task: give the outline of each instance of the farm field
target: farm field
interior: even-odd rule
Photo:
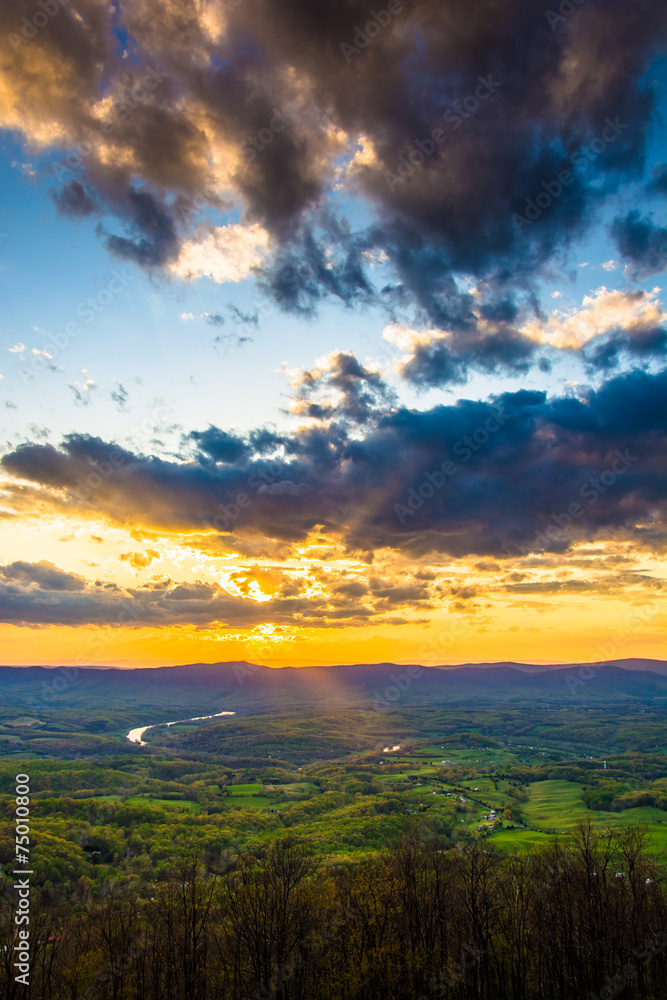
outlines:
[[[165,808],[169,808],[183,811],[198,812],[198,803],[187,800],[177,800],[148,796],[129,796],[125,801],[127,805],[145,804],[149,804]]]
[[[0,795],[6,794],[19,760],[30,760],[35,814],[46,839],[36,846],[36,864],[49,869],[50,844],[71,839],[71,877],[114,877],[118,869],[145,879],[149,871],[157,875],[187,846],[217,856],[262,849],[287,831],[303,839],[313,854],[332,865],[374,856],[410,828],[439,837],[451,849],[482,839],[499,852],[522,850],[571,834],[582,821],[599,830],[647,824],[652,852],[667,858],[667,759],[662,751],[664,732],[659,712],[633,713],[627,724],[621,719],[608,731],[604,712],[566,712],[568,727],[534,736],[545,714],[506,711],[502,720],[496,712],[413,712],[388,716],[373,749],[352,746],[360,725],[356,717],[283,716],[270,722],[264,714],[229,720],[180,736],[165,728],[170,744],[162,745],[160,732],[146,748],[122,746],[122,752],[81,755],[84,717],[78,715],[80,731],[68,738],[78,759],[39,758],[11,740],[0,763]],[[232,727],[236,733],[237,757],[229,756]],[[95,845],[101,838],[107,847],[86,851],[86,837]],[[290,761],[272,757],[278,744]],[[136,845],[131,830],[142,826]],[[632,731],[635,746],[623,747]],[[206,753],[191,747],[205,742]]]
[[[500,830],[490,835],[489,840],[500,849],[530,844],[550,839],[549,835],[566,835],[572,833],[581,822],[590,819],[594,827],[601,829],[613,827],[622,829],[632,825],[645,824],[649,830],[651,848],[656,853],[667,858],[667,816],[663,810],[652,807],[640,807],[620,812],[596,811],[588,810],[582,796],[583,786],[579,783],[562,780],[553,780],[531,783],[528,802],[523,805],[522,811],[528,830]]]
[[[512,783],[505,779],[484,775],[458,782],[448,782],[433,763],[419,764],[416,756],[409,771],[399,770],[374,776],[373,797],[365,800],[380,807],[382,796],[390,797],[388,813],[424,817],[432,825],[447,821],[460,835],[483,836],[500,852],[527,848],[573,833],[581,822],[590,821],[594,828],[605,830],[609,828],[625,829],[632,825],[645,824],[649,832],[651,851],[667,858],[667,812],[652,806],[642,806],[617,812],[588,809],[583,799],[584,785],[580,782],[557,779],[530,782],[525,788],[525,800],[509,819],[503,814],[511,800]],[[208,802],[224,813],[248,810],[257,813],[285,810],[323,795],[322,788],[314,782],[296,781],[282,784],[249,782],[228,785],[224,796],[216,785],[208,785]],[[159,808],[197,815],[202,814],[203,804],[186,798],[170,798],[145,793],[125,796],[111,794],[94,796],[90,801]],[[323,850],[325,845],[334,856],[350,856],[349,850],[336,851],[336,838],[322,832],[319,816],[303,816],[301,831]],[[352,801],[327,814],[327,824],[348,823],[355,812]],[[352,837],[352,854],[374,850],[375,835],[369,835],[369,845],[364,844],[364,835]],[[386,831],[394,824],[384,820],[383,825]]]

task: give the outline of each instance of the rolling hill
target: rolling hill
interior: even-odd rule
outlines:
[[[292,668],[270,668],[242,662],[202,663],[157,668],[119,669],[20,667],[0,667],[0,706],[33,711],[62,708],[119,710],[153,708],[185,714],[231,710],[241,713],[306,709],[331,712],[348,708],[417,707],[479,706],[484,705],[569,706],[644,703],[658,707],[667,706],[667,663],[633,660],[592,664],[573,664],[547,668],[542,665],[510,664],[472,664],[446,668],[397,665],[391,663]]]

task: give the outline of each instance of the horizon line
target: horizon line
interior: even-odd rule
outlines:
[[[126,667],[122,662],[102,664],[50,663],[8,663],[0,664],[0,669],[32,669],[36,668],[52,670],[62,669],[73,670],[118,670],[129,671],[143,669],[155,670],[188,667],[224,666],[232,664],[247,664],[251,666],[274,670],[293,669],[323,669],[351,667],[394,666],[418,666],[424,669],[489,668],[507,666],[528,666],[543,667],[547,670],[592,664],[599,664],[612,666],[630,662],[655,663],[667,666],[667,659],[652,657],[629,656],[614,659],[598,660],[591,659],[570,661],[528,660],[465,661],[433,663],[420,663],[408,660],[383,661],[342,663],[334,661],[298,665],[287,663],[274,665],[241,659],[150,664],[144,663]]]

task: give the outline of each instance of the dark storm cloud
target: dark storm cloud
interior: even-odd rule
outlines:
[[[253,37],[270,64],[288,63],[313,87],[321,105],[331,109],[331,121],[349,136],[363,135],[373,146],[375,161],[354,171],[356,184],[378,209],[381,221],[372,234],[373,245],[386,251],[406,290],[434,321],[447,326],[460,320],[459,298],[448,285],[452,269],[495,274],[503,265],[528,272],[586,225],[604,187],[614,188],[620,177],[642,168],[643,131],[652,107],[652,96],[637,82],[665,18],[652,7],[590,2],[558,30],[552,30],[542,10],[529,3],[487,3],[472,14],[466,4],[418,2],[407,6],[347,64],[341,49],[372,16],[373,5],[322,3],[315,14],[310,5],[295,1],[276,8],[268,4],[242,4],[230,20],[231,38]],[[509,218],[569,164],[569,157],[604,129],[606,116],[618,117],[629,127],[588,171],[575,171],[574,181],[536,224],[516,235]],[[323,294],[358,296],[365,291],[362,280],[335,281],[321,269],[308,229],[292,249],[302,267],[300,298],[313,301]],[[448,137],[423,163],[393,184],[387,174],[398,175],[401,159],[417,161],[433,129],[441,125]],[[486,103],[474,97],[480,78],[490,80],[493,92]],[[352,261],[347,261],[347,274],[356,273]],[[351,248],[358,262],[359,246]],[[263,154],[279,149],[274,143]],[[350,243],[339,237],[340,248]]]
[[[82,217],[90,216],[99,210],[100,206],[95,198],[89,196],[83,186],[78,182],[74,180],[66,184],[59,192],[52,192],[52,196],[60,214],[67,216]]]
[[[626,216],[615,219],[610,228],[610,233],[622,258],[630,263],[646,276],[663,270],[667,265],[667,229],[655,225],[650,217],[644,216],[636,209],[628,212]]]
[[[404,378],[415,384],[428,388],[457,384],[464,384],[467,380],[467,372],[460,358],[456,357],[447,344],[440,340],[430,344],[421,344],[416,347],[411,358],[402,367],[401,372]]]
[[[208,456],[215,462],[224,462],[233,463],[250,454],[250,448],[241,438],[214,427],[210,427],[206,432],[192,432],[190,437],[197,445],[201,454]]]
[[[146,192],[129,190],[126,209],[128,224],[132,237],[123,237],[115,235],[108,235],[104,243],[113,255],[121,259],[131,260],[143,266],[150,267],[163,265],[177,255],[179,246],[172,217],[155,197]]]
[[[459,331],[446,340],[437,339],[417,344],[408,360],[403,363],[400,370],[403,377],[419,387],[432,388],[466,383],[471,367],[488,373],[507,372],[518,374],[527,372],[540,349],[540,345],[514,329],[501,324],[500,328],[491,332],[483,332],[479,329],[467,335]]]
[[[667,332],[662,326],[637,332],[630,335],[622,331],[614,331],[607,335],[594,338],[584,349],[582,353],[585,364],[591,371],[615,369],[624,361],[646,361],[657,360],[663,362],[667,354]]]
[[[432,553],[502,557],[506,553],[541,551],[545,545],[536,534],[570,519],[572,531],[560,533],[556,545],[565,551],[577,538],[633,531],[637,543],[660,548],[665,507],[664,460],[667,431],[667,375],[633,371],[610,380],[597,391],[548,399],[544,393],[524,390],[501,395],[490,402],[463,401],[422,411],[361,402],[353,395],[348,419],[332,413],[291,435],[259,430],[244,440],[215,428],[191,435],[200,453],[181,462],[123,452],[97,439],[71,434],[60,448],[27,442],[1,459],[5,473],[46,487],[56,504],[66,497],[83,511],[101,512],[116,522],[159,531],[218,532],[220,550],[251,551],[253,546],[279,545],[285,558],[292,547],[316,536],[319,544],[342,545],[347,552],[369,561],[381,549],[401,550],[414,559]],[[351,372],[349,357],[329,366],[345,392],[351,383],[369,384],[363,368]],[[321,379],[309,372],[304,384],[318,385]],[[23,487],[17,487],[15,502],[20,510]]]
[[[662,195],[667,195],[667,164],[660,164],[651,171],[651,179],[647,186],[647,190],[649,194]]]
[[[495,321],[511,326],[517,291],[527,288],[538,271],[589,227],[602,203],[625,180],[644,176],[646,132],[656,103],[645,71],[665,36],[666,8],[649,0],[589,0],[556,21],[530,0],[485,0],[473,6],[460,0],[406,1],[380,30],[372,0],[293,0],[211,5],[204,18],[199,4],[177,0],[118,3],[113,22],[127,30],[133,60],[124,59],[107,10],[87,0],[72,0],[35,39],[12,49],[7,78],[36,144],[74,150],[85,133],[99,136],[64,178],[58,201],[65,210],[82,211],[88,204],[73,183],[128,228],[116,234],[111,222],[102,230],[111,253],[153,269],[171,263],[201,222],[201,209],[225,213],[241,204],[245,221],[261,223],[272,235],[275,254],[263,271],[263,286],[282,308],[311,313],[326,296],[348,303],[382,301],[393,311],[412,309],[429,322],[477,341],[473,351],[434,358],[434,365],[457,381],[468,364],[520,370],[531,361],[529,346],[514,339],[505,355],[501,344],[477,336],[477,323],[452,275],[463,272],[491,281],[494,289],[487,306]],[[356,233],[334,216],[338,189],[361,198],[371,222]],[[28,0],[0,13],[0,33],[20,32],[21,16],[33,14]],[[382,289],[374,286],[368,256],[384,252],[390,276]],[[551,203],[518,228],[512,216],[526,216],[528,202],[551,191]],[[57,65],[52,87],[36,86],[41,66]],[[641,234],[626,232],[621,241],[641,256]],[[347,167],[359,141],[364,149]],[[657,174],[651,182],[657,190],[664,181]],[[557,179],[567,169],[567,185]]]
[[[361,365],[354,355],[343,352],[336,352],[328,359],[329,363],[323,368],[308,369],[301,372],[294,384],[296,395],[294,406],[295,412],[318,419],[329,419],[335,416],[340,419],[352,423],[364,424],[394,401],[394,395],[378,372],[372,371]]]
[[[358,302],[368,304],[379,300],[365,269],[363,254],[373,248],[373,243],[367,235],[353,235],[344,223],[329,214],[309,217],[306,224],[300,225],[278,248],[274,258],[259,273],[260,286],[286,311],[313,316],[321,300],[331,297],[348,306]]]

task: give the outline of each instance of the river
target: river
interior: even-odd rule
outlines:
[[[158,726],[172,726],[176,724],[198,721],[202,721],[223,716],[230,716],[236,713],[232,711],[224,711],[210,715],[181,720],[175,720],[170,722],[153,724],[133,729],[129,731],[126,738],[131,742],[136,743],[142,746],[147,745],[142,738],[145,732]]]

